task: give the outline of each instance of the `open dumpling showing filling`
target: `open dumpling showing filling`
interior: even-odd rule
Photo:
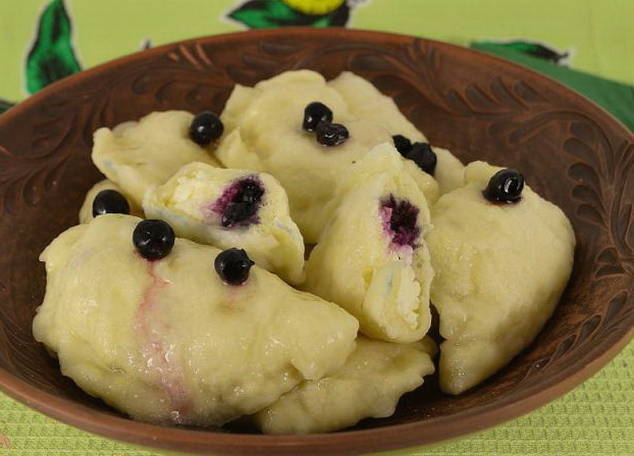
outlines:
[[[302,381],[319,379],[336,371],[354,349],[358,325],[356,320],[337,306],[310,294],[294,290],[274,275],[256,266],[240,270],[231,257],[235,250],[221,252],[215,248],[172,237],[173,248],[159,259],[149,260],[142,255],[157,254],[152,238],[144,244],[143,237],[165,222],[145,221],[129,215],[107,214],[95,218],[92,222],[70,228],[55,239],[40,257],[46,263],[47,285],[45,298],[33,322],[33,335],[58,356],[61,370],[84,390],[138,419],[152,422],[190,424],[204,426],[219,425],[246,414],[252,414],[269,405]],[[242,274],[239,284],[233,284],[236,274]]]
[[[405,343],[420,340],[426,333],[430,326],[429,289],[433,274],[425,238],[430,227],[429,211],[425,198],[411,176],[403,172],[404,162],[392,145],[384,144],[376,147],[350,169],[350,176],[340,188],[342,194],[338,199],[339,203],[332,219],[325,229],[310,256],[306,268],[306,289],[342,306],[359,319],[362,332],[368,336],[388,341]]]
[[[222,248],[240,247],[247,250],[251,258],[260,266],[279,275],[291,283],[297,283],[303,280],[304,257],[304,243],[298,228],[289,216],[288,200],[285,192],[276,179],[268,174],[242,170],[216,168],[203,163],[191,163],[183,167],[166,183],[147,192],[143,204],[147,217],[162,219],[170,223],[178,236]]]
[[[334,373],[318,380],[303,382],[270,406],[259,412],[254,416],[256,424],[267,434],[300,434],[332,431],[352,426],[362,419],[370,417],[378,418],[392,415],[401,396],[423,384],[423,377],[434,373],[434,366],[431,358],[435,352],[435,344],[428,338],[409,344],[397,344],[358,337],[355,351],[349,357],[343,366]]]
[[[426,141],[424,137],[399,111],[393,100],[383,95],[368,82],[350,72],[328,82],[318,73],[306,70],[286,72],[250,87],[236,86],[221,116],[225,126],[225,135],[215,154],[225,166],[268,172],[278,179],[288,193],[291,215],[298,225],[307,243],[315,243],[334,210],[332,201],[339,185],[352,171],[347,169],[361,158],[374,146],[393,141],[392,135],[409,135],[412,141]],[[455,175],[462,176],[462,164],[448,152],[439,149],[433,159],[434,167],[425,172],[412,161],[404,168],[406,173],[411,174],[428,199],[433,202],[439,194],[439,185],[431,174],[441,176],[451,186]],[[376,106],[375,116],[368,106]],[[428,154],[431,149],[423,148]]]
[[[123,189],[136,205],[141,206],[144,194],[152,186],[164,183],[185,164],[196,161],[218,166],[218,162],[210,155],[207,149],[194,142],[190,137],[190,128],[195,115],[185,111],[153,112],[137,121],[122,123],[113,129],[101,128],[95,132],[92,159],[95,164],[104,175]]]
[[[446,339],[441,345],[440,382],[444,391],[458,394],[476,385],[502,367],[531,342],[551,314],[565,287],[572,269],[575,239],[570,223],[561,210],[523,185],[523,178],[514,170],[502,170],[482,162],[473,162],[465,168],[464,186],[442,196],[432,208],[433,229],[427,239],[435,272],[431,290],[431,299],[440,316],[440,335]]]

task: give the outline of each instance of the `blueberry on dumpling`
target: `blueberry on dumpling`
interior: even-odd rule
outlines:
[[[96,216],[108,213],[120,213],[136,215],[142,215],[142,209],[134,203],[130,197],[126,195],[122,188],[110,180],[104,179],[96,184],[87,192],[79,212],[79,223],[88,223]]]
[[[440,368],[440,386],[446,393],[458,394],[478,384],[507,363],[533,340],[553,311],[566,285],[572,269],[575,243],[575,236],[569,221],[558,207],[542,198],[526,185],[518,170],[499,168],[478,160],[465,167],[464,185],[442,196],[432,208],[433,230],[427,238],[436,275],[431,288],[431,299],[440,316],[440,334],[445,340],[441,345]]]
[[[357,321],[337,306],[310,294],[293,289],[276,276],[250,263],[246,252],[226,251],[172,236],[165,222],[144,220],[124,214],[106,214],[61,233],[41,255],[47,274],[46,294],[33,322],[33,336],[57,356],[62,372],[84,390],[136,419],[153,423],[204,426],[218,426],[266,407],[304,381],[316,380],[336,372],[354,350],[358,327]]]
[[[224,130],[224,127],[221,120],[214,112],[208,111],[203,111],[194,117],[191,122],[189,130],[189,135],[191,140],[203,147],[220,138]]]

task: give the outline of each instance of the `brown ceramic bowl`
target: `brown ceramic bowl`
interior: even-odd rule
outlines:
[[[209,454],[350,454],[432,443],[489,427],[539,407],[581,383],[611,359],[631,339],[634,320],[634,136],[606,112],[579,95],[538,74],[493,57],[446,44],[392,34],[342,30],[287,29],[215,36],[160,47],[122,58],[55,83],[0,117],[0,240],[0,387],[9,395],[54,418],[103,436],[165,450]],[[152,111],[173,109],[221,111],[235,83],[251,85],[287,69],[312,68],[330,78],[347,69],[367,78],[395,100],[403,111],[435,144],[451,149],[463,161],[478,159],[520,168],[533,188],[562,208],[573,223],[578,241],[575,267],[569,286],[554,315],[532,345],[495,376],[466,394],[454,398],[439,393],[432,378],[421,390],[405,395],[393,417],[363,422],[343,432],[305,436],[265,436],[234,429],[218,431],[160,427],[132,421],[82,392],[59,372],[57,365],[31,335],[31,321],[45,291],[45,272],[37,256],[56,235],[75,223],[85,191],[102,176],[90,162],[91,134],[97,128],[135,119]]]

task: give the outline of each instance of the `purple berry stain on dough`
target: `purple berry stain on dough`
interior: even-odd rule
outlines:
[[[190,397],[187,390],[183,372],[172,356],[173,348],[162,336],[167,333],[169,328],[159,317],[162,306],[169,303],[161,302],[160,297],[164,290],[171,283],[159,276],[156,270],[156,261],[145,260],[151,280],[143,295],[135,316],[135,329],[140,341],[141,353],[145,362],[145,369],[153,378],[168,398],[171,410],[170,414],[172,422],[176,424],[184,424],[188,415],[192,409]]]
[[[419,209],[408,201],[403,199],[399,199],[390,194],[388,197],[381,200],[379,210],[382,222],[384,232],[390,237],[392,246],[396,248],[408,247],[415,248],[421,230],[417,223],[418,219]]]
[[[244,227],[260,222],[257,214],[258,210],[261,205],[262,198],[265,192],[264,187],[259,178],[255,175],[251,175],[237,180],[233,182],[225,189],[220,197],[212,203],[212,211],[220,216],[222,226],[226,228],[232,228],[237,226]]]

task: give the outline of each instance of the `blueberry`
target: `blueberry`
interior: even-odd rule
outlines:
[[[437,163],[437,157],[435,153],[432,149],[429,143],[416,142],[412,146],[411,150],[405,157],[415,162],[421,170],[433,176]]]
[[[349,133],[346,127],[340,124],[325,122],[321,122],[317,127],[316,132],[317,142],[323,145],[331,147],[339,145],[345,142],[349,138]]]
[[[230,285],[239,285],[245,282],[248,278],[250,269],[254,264],[254,263],[243,249],[231,248],[220,252],[215,259],[214,264],[215,269],[221,280]]]
[[[99,192],[94,198],[92,206],[92,215],[95,217],[109,213],[129,214],[130,210],[129,203],[123,195],[117,191],[112,189],[107,189]]]
[[[333,113],[326,105],[320,102],[312,102],[305,107],[302,128],[307,131],[311,132],[315,130],[320,122],[324,121],[330,123],[333,119]]]
[[[406,137],[402,135],[394,135],[392,137],[394,145],[398,152],[405,158],[412,148],[412,144],[410,140]]]
[[[483,192],[485,198],[492,202],[513,203],[517,202],[521,199],[521,195],[524,185],[524,177],[520,172],[512,168],[507,168],[499,171],[490,178],[487,188]]]
[[[152,261],[163,258],[169,254],[173,247],[175,239],[175,235],[170,225],[162,220],[148,219],[150,220],[144,220],[138,223],[133,233],[133,242],[140,255],[146,259]]]
[[[221,222],[222,226],[228,228],[240,224],[253,216],[257,210],[257,206],[243,202],[232,202],[226,208],[221,218]]]
[[[238,225],[247,225],[258,221],[256,215],[260,205],[264,191],[261,183],[257,177],[251,176],[247,178],[239,180],[226,189],[223,195],[218,201],[215,209],[221,216],[221,223],[223,227],[229,228]]]
[[[259,183],[254,180],[247,180],[242,182],[241,188],[237,195],[237,199],[241,202],[251,204],[259,204],[264,193],[264,190]]]
[[[195,116],[191,124],[189,131],[190,137],[193,141],[202,146],[205,146],[218,139],[222,134],[224,130],[224,127],[222,122],[216,114],[210,111],[204,111]]]
[[[395,198],[391,193],[388,198],[383,199],[380,204],[380,212],[383,219],[384,229],[388,232],[392,239],[392,243],[398,246],[405,246],[416,247],[416,242],[420,236],[421,230],[418,224],[418,219],[419,209],[408,201],[404,199]]]

